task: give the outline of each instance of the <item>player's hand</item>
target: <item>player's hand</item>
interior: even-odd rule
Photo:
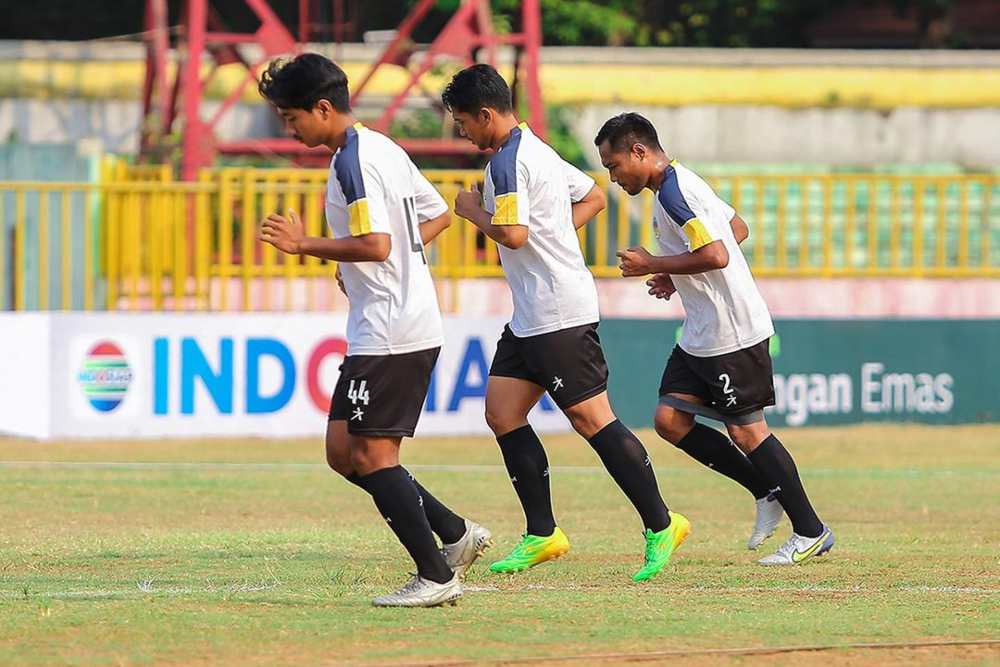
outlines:
[[[469,191],[462,190],[457,194],[454,208],[455,214],[468,220],[472,220],[478,211],[482,210],[482,197],[476,185]]]
[[[301,253],[301,243],[305,235],[303,226],[298,216],[293,210],[289,209],[287,218],[277,213],[270,214],[261,224],[260,239],[270,244],[282,252],[295,255]]]
[[[670,275],[665,273],[658,273],[653,275],[650,279],[646,281],[646,285],[650,287],[648,293],[658,299],[662,299],[669,300],[672,295],[676,292],[676,288],[673,283]]]
[[[623,277],[643,276],[653,272],[652,267],[653,256],[646,250],[638,245],[616,253],[620,260],[620,267]]]
[[[343,280],[343,276],[339,262],[335,274],[335,278],[338,286],[341,292],[346,296],[348,296]]]

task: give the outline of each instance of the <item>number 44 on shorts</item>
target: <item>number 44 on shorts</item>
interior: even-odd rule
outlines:
[[[361,379],[356,386],[356,380],[352,379],[349,385],[348,397],[352,404],[357,405],[359,401],[363,402],[366,406],[369,404],[369,392],[366,387],[367,380]]]

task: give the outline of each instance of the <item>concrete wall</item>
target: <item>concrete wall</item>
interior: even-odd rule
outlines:
[[[882,164],[952,163],[970,168],[994,168],[1000,164],[1000,108],[966,109],[930,108],[898,108],[890,111],[844,108],[820,108],[798,109],[757,106],[709,106],[653,107],[618,105],[587,105],[574,118],[574,132],[595,166],[600,163],[592,140],[606,119],[623,111],[636,111],[648,117],[658,129],[661,143],[670,155],[691,162],[802,162],[839,166],[872,166]]]

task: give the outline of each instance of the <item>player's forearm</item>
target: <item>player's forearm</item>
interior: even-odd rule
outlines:
[[[669,256],[655,256],[650,263],[651,273],[665,273],[675,275],[691,275],[721,269],[728,265],[729,258],[728,253],[720,241],[716,241],[691,253]]]
[[[494,216],[484,209],[479,209],[472,213],[472,217],[468,218],[474,225],[488,237],[498,243],[512,249],[516,249],[523,245],[523,238],[519,231],[520,225],[494,225],[492,221]]]
[[[574,226],[577,230],[589,222],[599,213],[606,208],[607,201],[603,192],[595,185],[587,195],[579,201],[572,204],[572,217]]]
[[[386,234],[367,234],[362,236],[334,239],[322,237],[306,237],[301,240],[299,254],[311,256],[332,261],[347,262],[384,261],[388,256],[391,246],[391,242]]]
[[[422,243],[426,246],[430,244],[438,235],[450,226],[451,222],[451,214],[447,212],[437,217],[422,223],[419,226]]]

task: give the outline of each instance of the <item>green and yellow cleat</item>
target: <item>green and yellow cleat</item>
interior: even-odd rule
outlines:
[[[645,561],[643,567],[633,575],[633,580],[637,582],[647,581],[659,573],[669,562],[674,551],[681,545],[691,532],[691,525],[688,519],[679,513],[669,512],[671,523],[667,528],[655,533],[647,528],[645,532],[646,545],[645,554]]]
[[[551,535],[546,537],[525,534],[507,557],[491,564],[489,568],[492,573],[516,573],[530,568],[547,561],[561,557],[569,551],[570,545],[569,540],[560,528],[556,527]]]

